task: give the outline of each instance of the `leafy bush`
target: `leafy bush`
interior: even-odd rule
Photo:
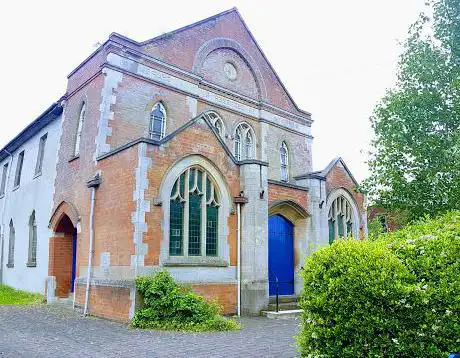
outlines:
[[[328,247],[318,251],[307,260],[302,274],[304,281],[304,292],[300,304],[305,311],[302,320],[302,330],[297,338],[302,356],[353,357],[444,357],[449,352],[460,350],[460,258],[460,212],[454,212],[436,219],[425,219],[396,232],[382,235],[375,241],[338,240]]]
[[[137,310],[132,321],[132,326],[140,328],[192,331],[226,331],[240,328],[237,322],[233,320],[227,319],[221,316],[221,309],[217,303],[207,301],[202,297],[192,292],[189,288],[178,285],[167,271],[159,271],[152,277],[138,277],[136,280],[136,288],[143,298],[143,308]]]

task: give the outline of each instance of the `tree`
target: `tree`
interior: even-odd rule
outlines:
[[[432,16],[421,14],[417,22],[410,27],[408,37],[404,44],[404,50],[399,60],[396,87],[388,91],[377,105],[371,118],[371,122],[374,133],[369,163],[371,175],[363,184],[363,188],[375,204],[396,212],[403,211],[412,219],[427,214],[434,215],[460,207],[460,0],[429,0]]]

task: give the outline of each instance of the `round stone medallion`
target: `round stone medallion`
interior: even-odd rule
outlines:
[[[224,65],[224,70],[225,74],[228,79],[233,81],[236,80],[237,76],[237,72],[236,68],[232,63],[228,62],[227,61]]]

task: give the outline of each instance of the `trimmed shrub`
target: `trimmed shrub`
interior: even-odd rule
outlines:
[[[159,271],[152,277],[138,277],[136,280],[136,287],[143,299],[143,308],[137,310],[131,324],[134,327],[156,329],[188,331],[224,331],[238,329],[241,327],[234,320],[228,319],[221,316],[221,308],[217,303],[207,301],[202,297],[192,292],[190,288],[184,286],[178,285],[167,271]]]
[[[319,250],[307,260],[302,274],[304,281],[304,292],[300,304],[303,309],[302,329],[298,337],[298,343],[302,356],[343,357],[443,357],[449,352],[460,350],[460,328],[459,324],[460,304],[459,278],[460,274],[460,212],[455,212],[436,219],[426,219],[408,226],[397,232],[382,235],[375,241],[338,240],[328,247]]]

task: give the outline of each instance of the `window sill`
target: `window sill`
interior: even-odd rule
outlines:
[[[27,262],[26,267],[37,267],[37,264],[35,263],[28,263]]]
[[[13,191],[15,191],[19,189],[20,187],[20,185],[15,186],[12,190]]]
[[[42,174],[42,172],[38,172],[40,173],[36,173],[33,178],[34,179],[35,179],[41,176]]]
[[[9,268],[13,268],[14,266],[14,264],[6,264],[6,267]]]
[[[194,266],[217,267],[228,267],[229,263],[225,260],[219,257],[209,257],[195,256],[197,257],[190,256],[186,257],[180,256],[170,256],[167,261],[163,263],[164,266],[168,266],[187,267]]]
[[[0,197],[0,199],[3,199],[5,196],[5,194],[1,194]]]
[[[70,157],[70,159],[68,161],[69,163],[80,158],[80,156],[78,155],[77,155]]]

